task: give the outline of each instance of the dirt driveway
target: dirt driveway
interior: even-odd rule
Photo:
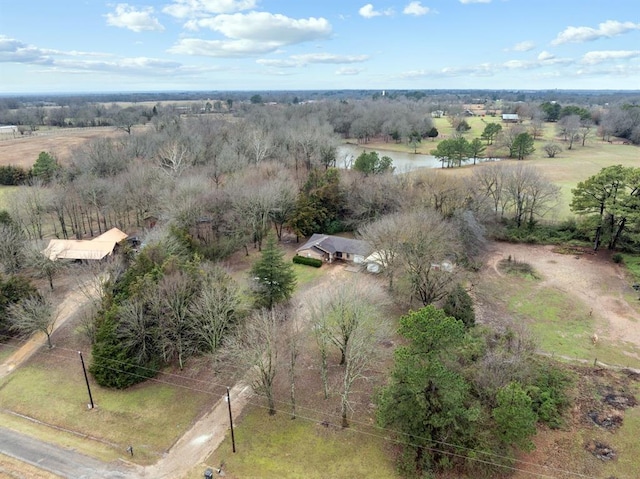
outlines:
[[[501,274],[497,267],[501,259],[509,259],[530,264],[542,277],[539,287],[554,288],[564,293],[575,296],[589,308],[596,322],[596,335],[614,341],[628,341],[640,347],[640,312],[637,304],[630,304],[628,299],[633,291],[630,280],[626,277],[624,267],[613,262],[608,251],[600,251],[594,254],[590,249],[577,250],[572,254],[559,253],[556,246],[546,246],[504,243],[492,243],[485,274]]]

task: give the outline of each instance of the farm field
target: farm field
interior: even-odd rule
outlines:
[[[38,157],[39,153],[43,151],[51,153],[64,165],[70,160],[72,150],[91,140],[101,138],[116,138],[127,133],[114,127],[97,127],[93,128],[40,129],[32,135],[0,140],[0,165],[10,165],[19,166],[27,169],[31,167]]]
[[[577,183],[599,172],[602,168],[618,164],[631,167],[637,167],[640,160],[640,146],[609,143],[596,136],[590,137],[583,148],[578,141],[571,150],[566,150],[565,142],[556,137],[555,124],[546,123],[541,138],[535,141],[536,152],[521,162],[536,167],[561,189],[561,203],[555,212],[555,219],[564,219],[572,215],[569,206],[571,199],[571,189],[576,187]],[[428,154],[435,148],[440,140],[450,138],[453,132],[451,126],[446,118],[434,118],[434,125],[440,133],[436,141],[424,140],[417,149],[417,153]],[[499,117],[470,117],[466,119],[472,129],[464,135],[468,139],[479,138],[487,122],[501,123]],[[413,153],[413,149],[405,143],[384,142],[379,140],[374,140],[362,146],[372,149]],[[554,158],[548,158],[542,148],[545,143],[554,140],[565,149]],[[475,166],[467,165],[461,168],[453,168],[440,170],[447,174],[456,175],[470,175]],[[504,163],[518,164],[517,160],[503,159]],[[491,155],[490,146],[486,154]],[[356,144],[356,139],[350,141]]]

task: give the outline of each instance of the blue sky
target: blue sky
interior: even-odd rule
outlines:
[[[133,0],[123,3],[92,0],[31,0],[24,4],[11,0],[0,0],[0,93],[83,92],[185,90],[428,89],[640,89],[640,9],[636,0],[371,0],[188,0]]]

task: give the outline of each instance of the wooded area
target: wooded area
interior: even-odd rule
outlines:
[[[509,126],[490,114],[497,102],[486,100],[483,134],[467,139],[463,104],[441,98],[387,97],[265,104],[261,101],[216,100],[193,104],[187,109],[161,105],[124,107],[89,104],[0,108],[0,120],[29,128],[110,125],[120,128],[122,136],[88,142],[63,161],[43,151],[28,170],[8,165],[0,166],[4,184],[17,186],[0,216],[0,334],[43,332],[49,337],[55,318],[44,292],[38,292],[28,278],[45,277],[52,291],[66,264],[42,256],[45,239],[90,239],[116,227],[136,237],[136,242],[122,243],[113,258],[93,266],[95,278],[103,278],[100,301],[94,304],[84,331],[92,347],[91,374],[102,387],[125,388],[150,378],[166,367],[187,368],[191,357],[211,356],[215,363],[233,362],[249,372],[254,391],[266,400],[269,413],[275,415],[274,382],[285,370],[290,384],[291,416],[296,417],[296,361],[303,347],[316,356],[321,395],[340,397],[341,428],[349,427],[355,386],[377,373],[389,379],[375,401],[379,425],[397,431],[399,468],[408,476],[458,467],[487,476],[510,464],[518,450],[528,450],[538,421],[557,428],[568,403],[564,390],[570,380],[536,355],[533,343],[518,330],[496,331],[475,323],[467,279],[481,261],[488,238],[511,238],[534,233],[561,201],[559,187],[525,159],[532,154],[542,123],[554,123],[559,139],[543,146],[549,157],[584,144],[596,133],[603,138],[640,143],[640,107],[623,101],[608,108],[512,101],[501,103],[501,111],[517,114],[523,121]],[[556,227],[573,240],[636,250],[640,169],[612,166],[576,186],[571,209],[585,219]],[[315,297],[297,297],[296,276],[280,245],[317,234],[345,234],[368,243],[382,268],[380,276],[361,274],[336,282]],[[347,169],[336,152],[343,141],[400,143],[412,149],[439,138],[433,153],[446,167],[470,167],[466,175],[425,169],[410,173],[394,171],[391,158],[365,152]],[[381,344],[394,334],[397,317],[401,342],[386,370],[374,372]],[[240,252],[258,254],[241,278],[226,271],[224,261]],[[454,133],[443,140],[434,128],[432,112],[445,111]],[[459,449],[502,454],[486,468]],[[340,385],[330,384],[327,373],[333,355],[339,356]],[[520,160],[508,163],[480,161],[489,155]]]

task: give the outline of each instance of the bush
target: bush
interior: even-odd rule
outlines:
[[[614,255],[613,253],[612,259],[614,263],[619,264],[623,263],[624,259],[623,255],[620,253],[615,253]]]
[[[9,165],[2,165],[0,168],[0,185],[10,186],[14,186],[19,185],[25,182],[30,176],[30,172],[20,167]]]
[[[538,415],[539,421],[544,423],[552,429],[556,429],[562,426],[563,422],[563,414],[570,402],[567,392],[568,387],[572,384],[572,380],[571,376],[561,369],[549,364],[542,363],[538,365],[537,375],[533,384],[529,386],[527,391],[532,400],[532,405],[534,410]]]
[[[297,255],[293,257],[293,263],[306,265],[318,268],[322,266],[323,262],[323,261],[315,258],[305,257]]]

